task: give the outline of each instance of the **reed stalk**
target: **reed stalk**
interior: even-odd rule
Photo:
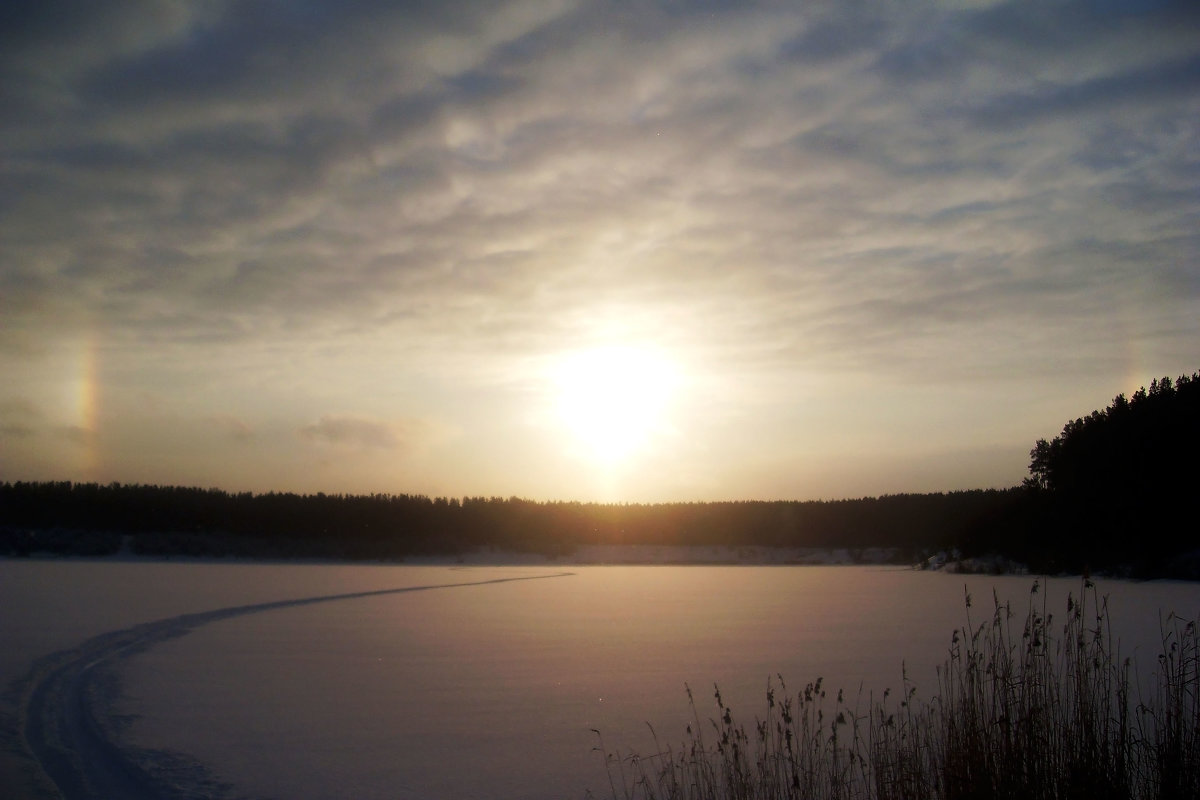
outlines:
[[[1068,596],[1065,620],[1056,626],[1038,582],[1033,584],[1026,607],[1019,613],[994,595],[991,613],[977,622],[971,596],[965,592],[966,622],[952,634],[947,658],[938,671],[936,693],[926,702],[903,670],[901,692],[850,704],[840,690],[831,702],[821,678],[791,694],[781,675],[767,683],[765,711],[747,729],[734,715],[714,686],[715,716],[703,723],[690,687],[686,688],[693,719],[679,748],[658,746],[651,755],[604,753],[614,800],[1055,800],[1070,798],[1172,800],[1200,798],[1200,637],[1196,623],[1171,614],[1161,623],[1162,645],[1152,690],[1143,698],[1130,663],[1114,645],[1107,602],[1086,578],[1078,594]]]

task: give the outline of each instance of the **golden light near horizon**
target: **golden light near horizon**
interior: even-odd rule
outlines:
[[[629,346],[613,346],[574,352],[564,357],[557,367],[554,376],[558,416],[577,452],[592,461],[608,466],[617,466],[649,447],[667,428],[667,410],[678,379],[678,368],[667,356],[652,349]]]

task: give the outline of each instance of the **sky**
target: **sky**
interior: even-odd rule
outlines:
[[[180,484],[248,491],[387,493],[633,502],[837,498],[1013,486],[1026,475],[1034,441],[1154,379],[1200,370],[1200,6],[1193,2],[665,2],[136,1],[111,3],[9,0],[0,22],[0,479]]]

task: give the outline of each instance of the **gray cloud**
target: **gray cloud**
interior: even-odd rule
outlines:
[[[30,437],[36,434],[43,420],[35,405],[26,399],[18,398],[0,400],[0,438],[23,438]]]
[[[1151,106],[1163,101],[1194,102],[1200,93],[1200,55],[1192,55],[1066,84],[998,95],[967,113],[975,124],[991,128],[998,126],[1017,127],[1030,124],[1045,118],[1051,119],[1099,111],[1109,114],[1131,105]]]
[[[235,441],[242,442],[247,442],[255,437],[255,430],[250,424],[235,416],[229,415],[216,415],[209,418],[209,422]]]
[[[56,432],[74,445],[81,447],[91,447],[95,442],[97,435],[97,431],[81,426],[73,425],[59,427]]]
[[[323,415],[318,420],[299,429],[300,436],[308,441],[362,448],[398,449],[409,446],[414,435],[420,433],[421,423],[412,422],[399,427],[391,423],[361,417],[344,415]]]

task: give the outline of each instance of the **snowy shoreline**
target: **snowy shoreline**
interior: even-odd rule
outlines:
[[[533,553],[524,553],[493,548],[483,548],[455,556],[408,557],[402,563],[417,565],[453,564],[458,565],[732,565],[756,566],[777,565],[818,565],[823,566],[877,564],[899,565],[905,563],[896,550],[889,548],[866,548],[854,550],[843,548],[799,548],[795,547],[652,545],[585,545],[556,556]]]
[[[5,560],[60,560],[140,563],[341,565],[414,566],[649,566],[723,565],[730,566],[877,566],[971,574],[1029,574],[1027,566],[1001,557],[965,558],[957,553],[940,552],[916,561],[896,548],[875,547],[859,548],[823,548],[752,546],[614,544],[602,545],[583,545],[555,555],[485,547],[457,554],[414,555],[398,559],[375,559],[363,560],[330,558],[223,556],[176,554],[140,554],[131,550],[128,537],[119,552],[109,555],[75,555],[38,551],[20,557],[0,555]]]

